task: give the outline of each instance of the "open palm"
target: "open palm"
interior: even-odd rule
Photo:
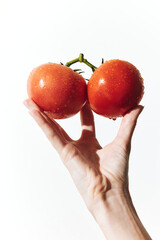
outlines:
[[[128,187],[128,162],[130,151],[132,134],[136,125],[136,122],[139,115],[143,108],[142,106],[138,106],[133,110],[126,114],[123,118],[117,135],[113,141],[102,148],[96,138],[93,114],[87,102],[80,112],[82,130],[81,137],[76,141],[70,138],[64,130],[56,121],[52,120],[31,100],[27,99],[24,103],[30,111],[30,113],[41,128],[51,143],[58,152],[64,164],[69,171],[77,188],[82,196],[88,207],[99,198],[107,198],[107,194],[110,190],[114,193],[115,189],[121,191],[124,187]]]

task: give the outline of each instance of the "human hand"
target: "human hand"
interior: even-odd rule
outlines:
[[[93,114],[87,102],[80,112],[81,125],[82,129],[81,136],[77,141],[71,139],[61,126],[54,120],[51,120],[32,100],[28,99],[24,101],[25,106],[29,109],[31,115],[38,124],[45,134],[53,146],[58,152],[64,164],[69,171],[77,188],[82,196],[87,206],[91,211],[101,199],[106,201],[111,196],[113,197],[118,194],[123,194],[125,190],[128,191],[128,161],[130,152],[132,135],[139,115],[143,108],[142,106],[138,106],[123,117],[118,133],[113,141],[102,148],[96,138]]]

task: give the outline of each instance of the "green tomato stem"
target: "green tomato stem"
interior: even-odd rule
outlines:
[[[93,72],[98,68],[94,66],[94,65],[87,61],[87,59],[84,59],[84,54],[80,53],[79,57],[70,61],[65,64],[65,66],[69,67],[73,64],[77,62],[83,63],[82,62],[84,63],[91,68]]]

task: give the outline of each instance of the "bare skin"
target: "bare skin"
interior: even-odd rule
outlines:
[[[96,138],[94,120],[93,114],[87,102],[80,112],[81,125],[82,129],[81,136],[77,141],[71,139],[61,126],[56,121],[49,119],[45,113],[31,100],[28,99],[24,101],[25,106],[28,108],[31,115],[40,127],[60,156],[60,157],[70,173],[77,188],[84,200],[89,210],[96,220],[105,235],[106,239],[124,239],[122,240],[128,239],[132,240],[151,239],[139,219],[131,200],[128,187],[128,164],[131,147],[131,140],[136,125],[137,119],[143,108],[142,106],[138,106],[123,117],[117,135],[113,141],[102,148]],[[111,221],[117,221],[116,228],[112,226]],[[126,224],[128,224],[128,229],[126,232]],[[119,216],[117,219],[117,211]]]

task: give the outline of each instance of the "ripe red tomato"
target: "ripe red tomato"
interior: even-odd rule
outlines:
[[[107,61],[98,68],[94,72],[91,77],[88,84],[88,99],[92,110],[99,114],[109,118],[113,118],[114,119],[121,116],[124,116],[125,113],[133,108],[138,105],[143,96],[144,91],[143,80],[138,69],[133,65],[127,61],[119,60],[111,60]]]
[[[75,72],[70,68],[63,65],[58,64],[54,63],[48,63],[40,66],[34,69],[31,73],[28,79],[27,86],[28,95],[41,109],[45,111],[47,115],[51,118],[60,119],[69,117],[75,114],[82,108],[86,101],[87,92],[87,88],[85,80],[81,75]]]

